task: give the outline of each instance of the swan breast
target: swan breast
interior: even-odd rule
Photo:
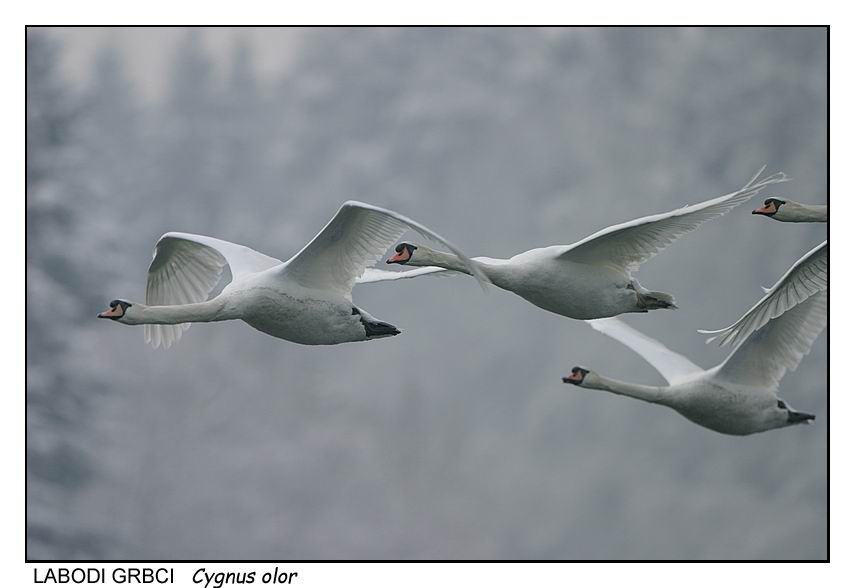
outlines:
[[[579,263],[563,259],[541,258],[522,263],[510,263],[506,288],[539,307],[564,316],[577,319],[596,319],[636,310],[637,297],[634,291],[627,289],[630,279],[625,273],[606,266]],[[503,286],[501,281],[496,281],[497,285]]]
[[[277,288],[255,286],[236,293],[236,304],[241,310],[241,319],[257,330],[278,338],[306,345],[326,345],[365,340],[366,332],[357,315],[353,315],[353,306],[346,298],[332,296],[326,292],[292,292]]]
[[[777,397],[771,391],[741,387],[723,386],[706,378],[671,387],[674,392],[668,405],[689,420],[699,425],[724,434],[735,435],[747,435],[779,426],[770,421],[777,403]]]

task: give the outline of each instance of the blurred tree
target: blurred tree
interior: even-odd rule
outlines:
[[[160,121],[154,141],[158,146],[154,161],[157,173],[150,185],[146,201],[150,211],[157,211],[152,217],[161,233],[170,230],[201,231],[217,219],[221,202],[221,187],[226,175],[224,144],[220,132],[222,126],[220,97],[216,95],[211,63],[202,45],[201,34],[197,29],[189,29],[181,40],[175,55],[164,105],[157,115]]]
[[[81,233],[81,245],[90,251],[100,250],[109,257],[110,263],[95,264],[87,270],[87,280],[94,285],[92,304],[105,304],[105,285],[112,291],[132,292],[132,284],[139,288],[140,273],[117,272],[118,260],[127,259],[141,249],[147,255],[151,247],[151,236],[139,231],[126,231],[129,223],[144,217],[150,208],[146,199],[148,183],[156,176],[143,127],[144,120],[132,86],[125,75],[118,47],[114,40],[99,48],[95,55],[90,84],[81,98],[81,114],[75,138],[86,180],[86,208],[94,213],[79,219],[84,229]]]
[[[109,387],[104,384],[105,371],[98,365],[78,363],[68,367],[79,341],[67,335],[94,326],[94,315],[110,298],[105,292],[127,286],[134,274],[117,276],[117,268],[125,266],[135,238],[126,231],[127,223],[139,210],[147,158],[141,138],[138,109],[131,88],[123,73],[115,46],[107,45],[96,54],[91,86],[81,95],[74,94],[58,74],[57,62],[61,47],[45,31],[29,30],[27,38],[27,177],[28,465],[28,519],[31,557],[49,554],[60,545],[65,555],[69,545],[81,556],[103,551],[104,534],[92,531],[93,521],[75,511],[75,503],[86,498],[83,489],[97,476],[103,476],[90,452],[102,442],[102,424],[95,413]]]
[[[69,373],[61,369],[69,344],[68,333],[93,316],[85,310],[101,274],[86,261],[93,259],[90,239],[80,239],[93,226],[86,222],[88,196],[81,168],[81,152],[75,148],[75,135],[82,116],[80,105],[56,72],[59,45],[43,32],[30,29],[27,34],[27,418],[27,496],[28,556],[36,558],[53,555],[55,546],[63,545],[67,557],[85,556],[99,551],[100,535],[88,529],[86,522],[75,516],[75,502],[82,488],[97,474],[88,455],[94,440],[86,423],[92,419],[92,394],[98,387],[85,369]]]
[[[252,65],[255,59],[251,46],[245,38],[240,38],[234,45],[230,70],[227,76],[220,101],[219,134],[222,145],[222,180],[218,186],[218,200],[223,207],[211,228],[224,234],[227,230],[235,239],[254,234],[259,218],[258,207],[246,207],[246,199],[250,196],[255,201],[269,204],[273,210],[280,206],[281,190],[275,181],[271,161],[272,142],[276,131],[276,113],[257,80]],[[259,248],[265,243],[256,243]]]

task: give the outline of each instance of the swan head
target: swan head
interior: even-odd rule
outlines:
[[[768,198],[764,201],[764,205],[752,211],[752,214],[756,214],[770,217],[774,217],[778,212],[781,206],[785,205],[788,202],[777,198]]]
[[[405,265],[412,260],[414,253],[418,248],[418,247],[410,243],[402,242],[395,247],[395,255],[386,260],[387,264],[397,263],[403,265]]]
[[[121,299],[114,299],[109,304],[110,308],[98,314],[96,318],[103,318],[123,322],[127,317],[129,309],[134,306],[132,303]]]
[[[587,376],[592,372],[590,370],[582,367],[577,366],[573,367],[569,375],[562,378],[562,382],[569,384],[573,384],[579,386],[583,385]]]

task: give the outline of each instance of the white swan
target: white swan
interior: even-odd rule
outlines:
[[[815,415],[796,411],[777,396],[778,385],[787,369],[794,370],[827,323],[827,290],[816,293],[765,324],[762,328],[751,333],[720,365],[708,370],[703,370],[684,357],[672,351],[617,319],[602,319],[588,322],[595,329],[621,342],[640,355],[659,371],[668,382],[668,386],[651,386],[628,383],[601,376],[586,368],[574,367],[564,382],[587,388],[603,390],[670,407],[688,419],[702,426],[724,434],[745,435],[810,421]]]
[[[127,325],[145,325],[145,340],[156,347],[172,345],[192,323],[241,319],[258,330],[279,338],[307,345],[328,345],[398,335],[400,330],[379,320],[352,304],[351,289],[357,278],[409,229],[436,240],[455,252],[457,261],[483,281],[483,275],[454,245],[424,226],[400,214],[359,202],[344,202],[334,218],[299,252],[285,263],[244,246],[205,236],[171,232],[160,237],[148,273],[145,304],[113,299],[109,309],[97,315]],[[232,278],[219,295],[207,300],[219,282],[225,266],[229,267]]]
[[[575,319],[592,319],[663,308],[676,308],[671,294],[649,291],[641,286],[632,276],[640,264],[654,256],[681,236],[695,229],[703,222],[721,216],[749,199],[767,186],[788,180],[783,174],[779,173],[758,181],[762,168],[740,191],[662,214],[648,216],[604,229],[574,244],[534,249],[507,259],[476,257],[472,260],[494,285],[517,294],[540,308]],[[428,266],[418,270],[397,272],[373,269],[366,277],[369,281],[395,280],[448,271],[468,273],[470,269],[453,256],[421,246],[401,242],[396,248],[397,254],[386,261],[403,265]]]
[[[827,240],[804,255],[769,289],[764,289],[766,294],[736,322],[726,328],[715,330],[698,330],[699,333],[715,335],[708,339],[707,343],[718,340],[720,345],[732,344],[738,345],[753,332],[760,328],[768,322],[818,292],[828,288],[828,246]]]
[[[828,205],[812,205],[804,204],[790,200],[784,200],[776,198],[767,198],[763,206],[752,211],[752,214],[762,215],[781,222],[794,222],[798,223],[807,222],[828,222]]]

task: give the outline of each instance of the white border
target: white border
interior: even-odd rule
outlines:
[[[424,23],[585,24],[711,24],[730,23],[831,24],[832,73],[832,168],[838,171],[831,181],[834,215],[832,256],[835,261],[831,306],[834,311],[831,352],[832,419],[831,564],[284,564],[301,573],[297,585],[400,586],[403,578],[408,586],[602,585],[616,581],[634,584],[647,580],[663,586],[761,585],[841,585],[846,577],[853,578],[850,561],[852,503],[851,466],[853,394],[851,378],[845,377],[847,363],[852,361],[849,340],[851,316],[844,294],[852,292],[849,256],[853,242],[849,228],[854,188],[844,174],[852,165],[852,64],[852,22],[842,8],[823,8],[820,3],[746,2],[685,3],[613,2],[555,7],[553,2],[532,0],[522,3],[439,1],[419,6],[397,2],[333,2],[289,3],[261,12],[258,7],[270,4],[245,0],[231,13],[216,3],[184,3],[156,1],[141,3],[41,1],[38,5],[5,7],[1,54],[7,81],[2,97],[4,178],[0,236],[6,257],[5,278],[0,294],[5,333],[1,372],[8,377],[2,396],[3,467],[7,475],[3,486],[2,576],[4,585],[32,585],[34,566],[23,564],[24,372],[24,148],[24,24],[179,24],[201,22],[212,24]],[[226,570],[267,568],[268,564],[234,565],[176,564],[176,585],[197,586],[188,579],[198,567]]]

